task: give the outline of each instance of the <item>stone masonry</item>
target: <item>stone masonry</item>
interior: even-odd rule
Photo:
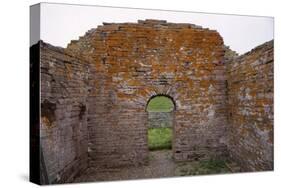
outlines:
[[[148,101],[153,97],[159,95],[169,96],[175,103],[173,126],[173,139],[172,143],[173,157],[174,161],[188,161],[230,157],[248,171],[273,169],[273,42],[266,43],[239,57],[232,51],[224,46],[223,39],[217,31],[207,29],[192,24],[170,23],[160,20],[144,20],[137,23],[105,23],[95,29],[90,30],[77,41],[73,41],[64,49],[41,43],[41,137],[43,149],[51,179],[60,182],[68,182],[85,168],[100,168],[147,164],[149,151],[147,142],[148,114],[145,109]]]
[[[87,100],[88,90],[88,64],[87,64],[76,58],[65,54],[62,49],[53,47],[40,41],[40,50],[41,88],[41,116],[40,137],[41,149],[42,147],[47,172],[50,183],[63,182],[70,182],[81,171],[85,170],[88,166],[88,156],[87,149],[88,139],[87,114],[88,104]]]
[[[174,158],[178,161],[201,159],[226,155],[225,131],[227,123],[225,74],[223,40],[218,32],[190,24],[176,24],[155,20],[148,20],[135,23],[113,24],[107,23],[90,32],[81,39],[68,45],[66,52],[83,58],[92,63],[93,77],[89,84],[95,87],[89,94],[90,98],[88,120],[89,142],[89,166],[116,166],[142,164],[146,162],[148,158],[147,133],[147,113],[145,107],[150,98],[156,95],[161,94],[170,96],[176,103],[173,144]]]
[[[273,169],[273,41],[270,41],[237,58],[226,63],[228,72],[227,76],[228,88],[228,102],[229,132],[228,136],[229,140],[228,148],[230,152],[231,157],[235,159],[247,171],[254,171],[269,170]]]

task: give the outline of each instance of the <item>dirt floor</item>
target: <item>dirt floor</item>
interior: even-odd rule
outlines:
[[[181,176],[210,174],[227,173],[231,172],[224,161],[212,161],[198,162],[200,161],[175,163],[172,158],[172,150],[161,150],[159,151],[151,151],[149,158],[149,164],[144,166],[132,167],[108,169],[90,170],[84,174],[76,178],[75,182],[105,181],[125,180],[134,179],[159,178],[162,177],[170,177]]]

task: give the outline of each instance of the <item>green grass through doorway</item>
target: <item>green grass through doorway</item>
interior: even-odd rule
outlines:
[[[172,128],[149,128],[148,133],[148,144],[149,150],[156,150],[167,149],[171,149],[172,147]]]
[[[171,99],[167,97],[163,96],[158,96],[154,98],[149,102],[149,103],[147,107],[147,111],[150,112],[169,112],[173,110],[174,106],[174,105]]]

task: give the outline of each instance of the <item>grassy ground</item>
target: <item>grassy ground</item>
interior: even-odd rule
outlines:
[[[194,175],[217,174],[231,173],[230,169],[226,169],[225,161],[213,159],[214,160],[199,161],[179,162],[175,162],[172,158],[173,152],[170,150],[159,150],[149,152],[149,163],[146,165],[140,165],[124,166],[117,168],[103,168],[105,169],[97,168],[92,168],[80,174],[80,177],[75,178],[75,182],[96,181],[105,181],[119,180],[134,179],[157,178]]]
[[[149,128],[148,133],[148,144],[149,150],[154,150],[167,149],[171,149],[172,147],[172,129],[170,128]]]
[[[192,162],[185,162],[181,164],[178,164],[178,166],[176,170],[176,174],[180,176],[195,175],[213,174],[228,173],[231,171],[226,167],[226,162],[222,160],[218,160],[212,159],[211,160]]]
[[[147,111],[150,112],[169,112],[173,110],[174,106],[173,102],[172,101],[172,100],[167,97],[163,96],[158,96],[156,97],[151,100],[150,101],[147,107]]]

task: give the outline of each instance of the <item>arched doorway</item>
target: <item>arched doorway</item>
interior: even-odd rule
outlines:
[[[150,152],[162,150],[170,150],[169,153],[172,153],[173,133],[174,116],[174,112],[176,107],[173,98],[167,95],[155,95],[150,98],[147,103],[146,107],[146,111],[148,114],[148,127],[147,131],[148,143],[148,148]]]

